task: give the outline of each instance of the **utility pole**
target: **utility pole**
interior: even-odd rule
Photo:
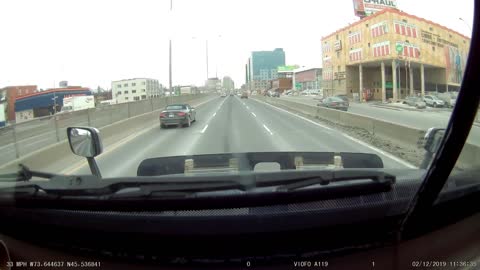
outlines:
[[[169,45],[169,86],[170,96],[171,96],[173,91],[172,84],[172,41],[170,36]],[[173,17],[172,10],[173,4],[173,0],[170,0],[170,12],[172,15]]]

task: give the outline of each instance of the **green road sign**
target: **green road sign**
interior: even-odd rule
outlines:
[[[295,83],[295,88],[298,90],[300,90],[302,85],[300,84],[302,83]]]
[[[385,81],[385,88],[393,88],[393,83],[391,81],[387,81],[386,83]]]
[[[403,51],[403,46],[401,44],[397,44],[396,46],[396,50],[399,54],[400,53]]]
[[[291,65],[289,66],[278,66],[277,71],[281,72],[285,72],[292,71],[300,67],[297,65]]]

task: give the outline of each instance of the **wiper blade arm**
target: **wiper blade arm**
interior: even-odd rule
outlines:
[[[55,174],[33,171],[31,170],[26,166],[22,164],[19,164],[20,169],[15,173],[6,174],[0,175],[0,182],[18,182],[27,181],[31,180],[33,176],[37,177],[50,179],[56,176]]]
[[[357,181],[361,181],[370,180],[373,185],[388,187],[391,187],[395,183],[396,179],[395,175],[388,174],[384,172],[378,171],[332,171],[331,175],[315,176],[308,177],[301,179],[297,179],[291,183],[280,186],[276,189],[279,191],[289,191],[298,189],[310,186],[319,184],[325,186],[335,182]]]

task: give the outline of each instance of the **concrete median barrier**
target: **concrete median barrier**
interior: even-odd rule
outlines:
[[[390,142],[403,148],[410,149],[418,148],[417,144],[419,140],[423,138],[427,130],[425,130],[403,125],[388,122],[373,118],[342,111],[313,106],[276,98],[264,97],[255,97],[255,99],[274,105],[279,106],[311,116],[341,125],[358,128],[365,130],[374,136]],[[456,164],[456,168],[465,169],[480,168],[480,145],[470,143],[466,143]]]
[[[76,162],[85,158],[76,156],[71,152],[66,135],[66,127],[62,129],[64,139],[60,141],[46,146],[36,151],[27,154],[17,159],[11,161],[0,166],[0,170],[10,172],[16,170],[19,163],[24,164],[32,169],[50,172],[58,172],[58,167],[67,167]],[[159,127],[159,123],[158,119],[160,110],[164,109],[163,102],[160,102],[155,105],[159,105],[156,110],[118,121],[113,123],[99,128],[104,146],[105,147],[135,133],[154,127]],[[193,107],[211,98],[207,94],[201,95],[191,95],[190,102]],[[80,124],[74,123],[70,126],[76,126]],[[180,102],[178,97],[175,102]]]

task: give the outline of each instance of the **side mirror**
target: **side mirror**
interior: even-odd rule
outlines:
[[[101,176],[99,169],[94,158],[96,156],[100,155],[103,151],[103,145],[100,138],[98,129],[89,127],[67,127],[67,135],[69,142],[70,147],[73,153],[82,157],[86,157],[92,174],[100,178]]]
[[[85,157],[93,157],[97,156],[103,152],[103,146],[99,137],[99,132],[96,128],[82,127],[68,127],[67,130],[67,134],[72,152],[77,155]]]
[[[424,137],[424,143],[423,147],[427,152],[432,153],[436,153],[439,147],[445,133],[445,129],[443,128],[429,128]]]

